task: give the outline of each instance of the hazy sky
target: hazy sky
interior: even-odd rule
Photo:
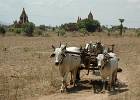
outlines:
[[[19,17],[21,13],[23,7],[24,7],[28,15],[30,21],[31,21],[38,25],[40,24],[51,25],[59,25],[67,22],[76,22],[78,16],[80,16],[85,19],[90,11],[93,13],[94,19],[95,19],[99,20],[102,25],[118,25],[119,23],[118,19],[120,18],[124,18],[125,19],[125,23],[124,24],[129,27],[140,27],[140,0],[0,0],[0,21],[2,22],[9,23],[13,23],[14,20],[19,20]]]

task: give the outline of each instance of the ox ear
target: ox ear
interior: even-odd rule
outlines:
[[[50,58],[55,57],[55,56],[54,52],[53,54],[51,54]]]
[[[62,50],[66,50],[66,46],[67,47],[66,45]]]
[[[52,47],[54,50],[55,52],[55,46],[52,45]]]
[[[62,50],[66,50],[67,46],[67,42],[65,46],[64,47],[63,49],[62,47]]]

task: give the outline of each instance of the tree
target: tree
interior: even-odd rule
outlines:
[[[66,33],[66,31],[62,28],[61,28],[57,30],[57,35],[60,36],[64,36]]]
[[[39,28],[44,31],[45,31],[46,28],[45,25],[40,25]]]
[[[26,34],[26,36],[33,36],[33,34],[31,33],[33,33],[35,28],[35,24],[34,24],[31,22],[27,23],[24,25],[24,31]]]
[[[84,19],[80,21],[77,23],[79,29],[84,28],[89,32],[92,32],[99,31],[100,27],[100,25],[99,21],[95,20]]]
[[[81,28],[79,31],[84,34],[84,37],[87,33],[89,35],[86,29],[87,28]]]
[[[61,29],[62,28],[67,31],[73,32],[74,31],[78,31],[78,27],[76,23],[67,23],[63,25],[61,25]]]
[[[120,34],[122,37],[123,25],[122,23],[124,22],[124,19],[119,19],[120,23],[121,23],[120,28]]]
[[[4,36],[6,32],[5,28],[2,26],[0,26],[0,34]]]

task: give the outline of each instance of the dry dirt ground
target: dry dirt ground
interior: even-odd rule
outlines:
[[[52,37],[0,37],[0,100],[25,100],[25,98],[28,100],[94,100],[92,99],[101,100],[140,100],[140,77],[139,79],[140,73],[140,38],[134,37],[117,37],[97,36],[75,37],[56,37],[54,36]],[[114,92],[107,92],[104,94],[100,94],[102,93],[97,94],[93,93],[92,83],[90,85],[90,81],[93,77],[91,72],[89,76],[86,75],[86,71],[83,71],[81,75],[82,86],[76,87],[78,88],[73,88],[69,85],[69,92],[61,94],[59,91],[61,80],[58,69],[53,63],[53,59],[49,57],[52,51],[51,44],[58,46],[60,41],[63,43],[68,43],[68,46],[80,46],[80,45],[84,46],[84,44],[90,41],[97,42],[95,41],[100,41],[105,44],[115,44],[115,51],[120,58],[119,65],[124,71],[118,74],[118,78],[122,85],[119,90],[117,90]]]

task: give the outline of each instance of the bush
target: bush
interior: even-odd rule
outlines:
[[[44,32],[42,35],[44,37],[49,37],[50,35],[49,34]]]
[[[61,24],[61,28],[65,29],[67,31],[73,32],[74,31],[78,31],[78,27],[76,23],[70,23],[62,25]]]
[[[85,29],[87,28],[81,28],[79,31],[79,32],[84,34],[84,35],[88,33],[89,32]]]
[[[5,35],[6,31],[4,27],[2,26],[0,26],[0,33],[1,35]]]
[[[137,37],[140,37],[140,30],[136,30]]]
[[[22,29],[20,28],[16,28],[14,31],[15,33],[20,34],[22,31]]]
[[[140,32],[138,32],[137,35],[137,37],[140,37]]]
[[[44,31],[45,31],[46,28],[45,25],[40,25],[39,28],[40,29]]]
[[[34,33],[35,36],[39,36],[43,35],[43,34],[42,30],[36,30]]]
[[[26,34],[26,36],[33,36],[33,34],[31,33],[33,33],[35,28],[35,24],[34,24],[31,22],[27,23],[24,25],[24,31]]]
[[[60,29],[57,31],[58,35],[59,36],[63,36],[67,33],[66,32],[64,29]]]

